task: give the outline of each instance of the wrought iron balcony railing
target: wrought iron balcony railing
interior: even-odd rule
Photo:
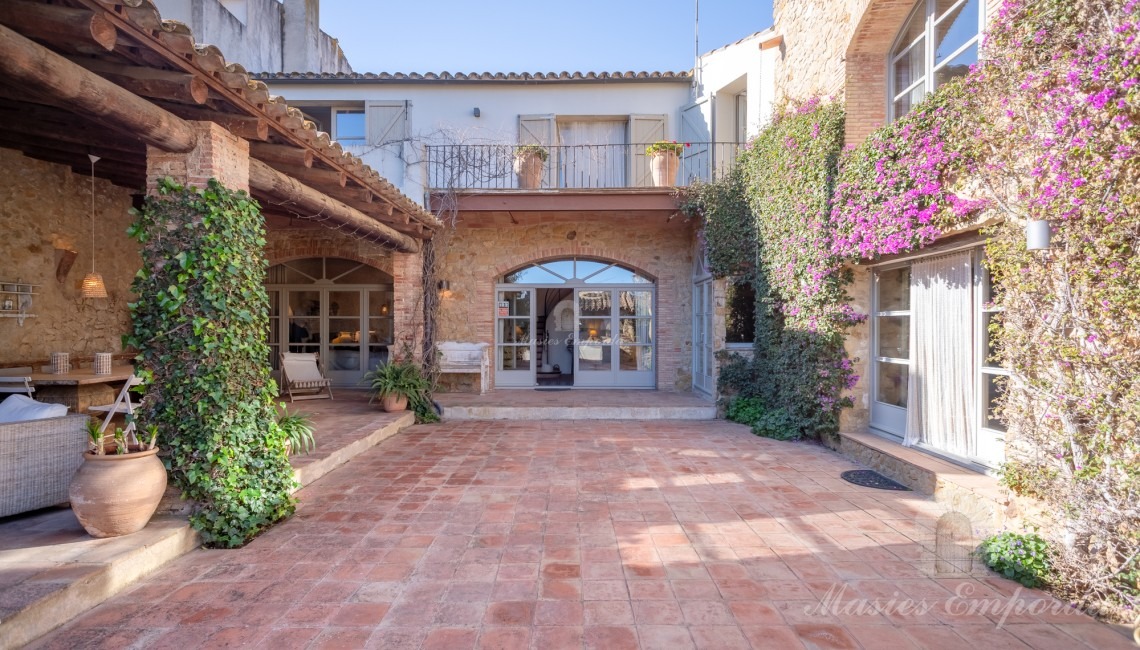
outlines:
[[[483,145],[433,145],[427,147],[429,185],[432,190],[578,189],[654,187],[649,157],[644,153],[648,144],[568,145],[546,146],[547,159],[540,163],[543,171],[538,188],[528,187],[516,171],[515,144],[487,144]],[[721,177],[735,165],[741,143],[684,142],[675,181],[669,185],[684,186],[698,180],[707,182]]]

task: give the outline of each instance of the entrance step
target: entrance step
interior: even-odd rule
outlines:
[[[689,393],[671,393],[660,391],[634,390],[586,390],[500,389],[483,395],[465,394],[437,394],[436,399],[443,408],[443,421],[483,420],[716,420],[717,410],[714,403]]]

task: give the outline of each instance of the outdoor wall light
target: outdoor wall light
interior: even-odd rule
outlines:
[[[1051,244],[1051,229],[1049,220],[1032,220],[1027,222],[1026,231],[1026,244],[1027,250],[1046,250],[1050,248]]]
[[[479,107],[475,107],[473,110],[473,116],[477,118],[481,116],[481,112]]]
[[[450,282],[447,280],[438,280],[438,289],[441,291],[450,291]]]

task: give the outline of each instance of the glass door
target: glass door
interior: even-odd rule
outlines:
[[[694,351],[693,368],[694,389],[711,396],[714,392],[713,365],[713,346],[711,336],[713,310],[712,305],[712,290],[713,284],[711,278],[698,282],[694,285],[693,296],[694,313],[693,320],[693,347]]]
[[[576,291],[577,323],[575,386],[653,387],[655,382],[654,335],[654,291],[647,289],[580,289]]]
[[[616,385],[623,387],[653,387],[655,375],[654,368],[654,292],[650,290],[634,290],[620,289],[615,291],[618,322],[618,331],[617,370]]]
[[[575,372],[575,386],[610,386],[614,384],[614,362],[613,311],[612,290],[576,290],[577,325],[576,329]]]
[[[906,431],[910,369],[910,266],[904,266],[876,272],[874,280],[873,355],[874,362],[873,385],[873,398],[871,410],[871,426],[901,438]]]
[[[496,385],[508,387],[534,386],[536,382],[534,363],[535,355],[533,298],[535,292],[530,289],[518,289],[497,291],[496,312]]]

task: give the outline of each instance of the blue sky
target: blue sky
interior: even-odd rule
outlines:
[[[325,0],[320,7],[321,28],[339,40],[356,72],[478,72],[645,71],[689,70],[693,65],[695,0],[484,0]],[[772,0],[699,0],[700,22],[700,51],[709,51],[772,25]]]

